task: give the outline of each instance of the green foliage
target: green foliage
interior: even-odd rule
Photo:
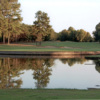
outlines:
[[[36,20],[33,23],[33,25],[21,24],[22,18],[21,19],[20,14],[21,10],[19,9],[20,7],[20,3],[19,5],[18,0],[1,0],[0,3],[1,1],[0,8],[0,33],[1,37],[3,37],[4,44],[7,40],[8,38],[8,43],[17,41],[56,41],[54,40],[67,41],[65,40],[70,41],[85,42],[89,42],[93,40],[89,32],[84,31],[83,29],[77,30],[76,31],[73,27],[69,27],[68,30],[65,29],[58,33],[55,32],[50,24],[50,18],[49,18],[47,13],[41,11],[37,11],[35,16]],[[96,29],[99,30],[98,26]]]
[[[95,41],[99,41],[100,43],[100,23],[98,24],[97,24],[95,28],[97,30],[93,32],[93,33],[95,40]]]
[[[73,27],[69,27],[67,31],[66,29],[62,31],[59,33],[58,33],[57,37],[58,35],[57,39],[63,41],[67,41],[65,40],[70,41],[84,42],[88,42],[92,41],[92,38],[89,32],[84,31],[83,29],[77,30],[76,31]]]
[[[30,35],[31,31],[29,30],[33,27],[31,25],[23,24],[21,24],[20,29],[21,29],[21,33],[17,36],[17,40],[20,41],[28,41],[30,39]]]
[[[70,32],[65,29],[66,30],[61,31],[59,34],[59,39],[62,41],[70,40]]]
[[[0,31],[1,35],[3,35],[4,42],[5,42],[5,38],[8,38],[8,45],[10,43],[10,39],[11,35],[17,36],[15,35],[18,34],[19,34],[20,28],[20,22],[22,21],[22,17],[21,19],[20,14],[21,10],[19,9],[20,7],[20,3],[19,5],[18,0],[1,0],[0,7],[0,25],[1,33]]]
[[[35,16],[36,20],[35,22],[34,20],[35,33],[37,37],[36,41],[50,40],[51,33],[52,34],[54,34],[54,32],[51,26],[50,24],[49,26],[50,21],[48,16],[47,13],[40,11],[39,10],[36,14],[36,18]]]
[[[85,31],[81,29],[82,30],[77,30],[77,31],[76,35],[75,33],[76,41],[81,42],[83,41],[87,33],[85,32],[87,31]]]

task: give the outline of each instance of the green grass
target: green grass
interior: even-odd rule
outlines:
[[[35,43],[19,43],[22,44],[33,45],[31,46],[18,46],[4,45],[0,45],[0,51],[100,51],[100,44],[95,42],[72,42],[66,41],[68,42],[42,42],[42,45],[40,46],[35,46]],[[48,46],[55,46],[56,48],[53,47],[49,48],[51,47],[45,47]],[[64,48],[66,47],[71,47],[69,48]]]
[[[99,58],[100,58],[100,55],[89,55],[85,57],[89,57],[96,58],[94,57]]]
[[[94,48],[100,48],[100,44],[95,42],[71,42],[71,41],[66,41],[66,42],[43,42],[43,44],[42,44],[43,46],[48,46],[49,45],[49,46],[68,46],[68,47],[80,47],[80,48],[83,47],[83,48],[89,48],[90,47],[93,48],[94,47]],[[88,47],[89,46],[89,47]]]
[[[8,90],[9,89],[5,90],[0,90],[0,100],[64,100],[68,99],[66,100],[73,99],[73,100],[77,99],[75,100],[80,99],[78,100],[82,99],[85,100],[83,99],[87,100],[89,99],[96,100],[96,99],[100,100],[100,90],[75,90],[59,89],[39,89],[41,90],[35,89],[37,90],[33,89],[34,90],[30,89],[14,89]]]
[[[7,45],[3,45],[1,46],[0,47],[0,51],[72,51],[70,50],[74,51],[72,49],[68,49],[60,48],[44,48],[31,46],[13,46]]]

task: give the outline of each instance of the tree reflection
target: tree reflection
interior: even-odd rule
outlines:
[[[94,60],[95,65],[95,69],[100,73],[100,59],[95,59],[97,60]]]
[[[49,82],[50,78],[49,80],[49,76],[51,75],[51,70],[52,72],[51,66],[55,65],[54,64],[54,59],[38,59],[34,60],[34,64],[33,62],[34,67],[34,71],[33,76],[34,74],[34,79],[38,81],[36,82],[35,83],[37,88],[42,88],[46,87]]]
[[[22,83],[22,80],[20,79],[15,80],[14,77],[18,77],[21,73],[20,74],[19,69],[14,62],[13,64],[14,59],[15,60],[14,58],[12,62],[12,59],[8,58],[2,58],[4,59],[0,59],[0,89],[9,88],[19,88]]]
[[[47,86],[50,80],[50,76],[52,71],[52,68],[51,68],[54,64],[55,59],[46,59],[26,58],[28,59],[24,58],[0,58],[0,89],[9,88],[20,88],[21,84],[22,84],[22,80],[17,78],[24,73],[21,72],[25,70],[30,70],[30,68],[33,72],[33,77],[36,81],[35,84],[37,88],[43,88]],[[63,64],[67,64],[67,62],[69,66],[72,66],[77,63],[82,64],[88,60],[84,58],[80,59],[81,58],[73,58],[71,59],[59,59]],[[96,70],[100,73],[100,59],[96,60],[94,60],[94,62],[96,66]]]
[[[17,58],[19,59],[15,58],[3,58],[1,59],[0,60],[0,89],[9,88],[20,88],[21,84],[22,84],[22,80],[20,79],[16,79],[15,81],[15,77],[19,77],[22,74],[24,74],[20,71],[27,70],[34,70],[34,79],[37,80],[36,85],[37,89],[38,88],[46,87],[47,85],[48,82],[49,84],[49,77],[51,74],[52,69],[50,67],[54,65],[54,59],[33,59]]]
[[[77,63],[80,64],[82,64],[88,60],[84,58],[80,59],[81,58],[72,58],[70,59],[60,59],[60,61],[64,64],[68,63],[69,66],[72,66]]]

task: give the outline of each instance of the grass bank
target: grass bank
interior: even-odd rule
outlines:
[[[9,45],[0,45],[0,51],[100,51],[100,44],[95,42],[72,42],[66,41],[68,42],[42,42],[41,46],[36,46],[36,44],[34,43],[16,43],[19,45],[11,45],[13,44]]]
[[[41,90],[35,89],[37,90],[31,89],[13,89],[9,90],[0,90],[0,100],[64,100],[69,99],[67,100],[72,99],[83,99],[87,100],[90,99],[94,100],[98,99],[99,100],[100,98],[100,90],[75,90],[59,89],[39,89]]]

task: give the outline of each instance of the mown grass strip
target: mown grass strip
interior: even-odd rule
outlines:
[[[17,46],[15,45],[16,46],[12,45],[0,45],[0,51],[100,51],[100,44],[95,42],[80,42],[82,43],[78,42],[43,42],[41,46]],[[35,45],[35,43],[28,43],[30,45]],[[48,48],[48,46],[51,46],[51,47]],[[71,48],[66,48],[66,47],[70,47]],[[27,45],[27,43],[24,43],[25,44]],[[53,47],[52,46],[55,46],[55,48]]]
[[[59,89],[32,89],[34,90],[30,89],[9,89],[11,90],[7,89],[5,90],[0,90],[0,99],[3,100],[57,100],[55,99],[59,100],[70,99],[75,99],[73,100],[78,99],[86,99],[84,100],[88,99],[86,100],[91,99],[89,100],[93,99],[91,100],[95,99],[93,100],[97,99],[99,100],[100,98],[100,90],[75,90]]]

